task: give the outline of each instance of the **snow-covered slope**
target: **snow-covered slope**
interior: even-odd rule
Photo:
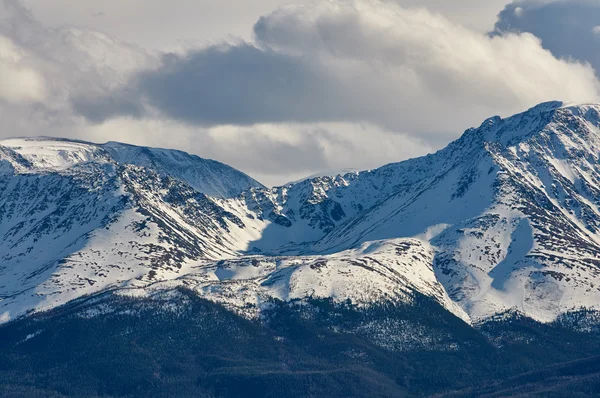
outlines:
[[[329,255],[319,256],[248,256],[235,259],[204,263],[191,267],[188,273],[178,278],[153,284],[133,283],[120,291],[122,295],[147,296],[159,291],[170,290],[181,286],[195,291],[199,296],[221,304],[247,317],[256,317],[273,298],[285,301],[308,298],[330,298],[337,302],[349,301],[358,306],[364,306],[383,301],[410,303],[414,298],[413,293],[418,292],[434,299],[457,316],[468,322],[469,316],[448,297],[442,285],[437,281],[432,265],[434,250],[421,240],[407,239],[396,239],[376,242],[367,242],[356,248]]]
[[[319,178],[292,186],[272,190],[277,217],[289,220],[292,231],[308,229],[312,243],[293,247],[284,247],[286,251],[331,253],[374,240],[415,237],[430,243],[436,248],[434,263],[436,274],[451,296],[475,320],[512,307],[540,320],[550,320],[566,310],[582,306],[597,307],[600,300],[598,269],[600,257],[599,211],[600,199],[600,105],[569,106],[553,102],[540,105],[524,113],[505,119],[495,117],[487,120],[478,128],[469,130],[457,141],[435,154],[383,167],[377,170],[329,178]],[[285,235],[285,222],[268,228],[256,246],[268,250],[273,237]]]
[[[102,146],[110,155],[112,159],[120,163],[130,164],[151,169],[159,174],[177,178],[187,183],[196,190],[210,196],[226,198],[232,198],[251,187],[263,187],[258,182],[241,172],[219,162],[200,158],[181,151],[142,147],[110,142]]]
[[[56,139],[19,139],[0,141],[0,313],[4,321],[31,311],[57,306],[82,295],[108,289],[136,295],[183,286],[252,317],[273,299],[328,297],[364,305],[383,300],[411,300],[412,292],[424,293],[463,319],[477,321],[511,308],[542,321],[550,321],[563,312],[580,306],[599,308],[600,295],[600,105],[567,105],[553,101],[506,119],[493,117],[435,154],[368,171],[314,178],[276,188],[265,188],[246,175],[224,165],[180,152],[109,143],[102,145]]]
[[[14,151],[16,156],[20,156],[28,162],[28,166],[17,166],[18,172],[36,172],[45,170],[50,171],[56,171],[80,164],[93,161],[110,161],[121,164],[133,165],[150,169],[162,176],[172,177],[187,183],[197,191],[210,196],[228,198],[235,197],[244,191],[252,187],[261,188],[261,184],[245,174],[231,167],[216,161],[204,159],[181,151],[137,146],[112,142],[104,144],[94,144],[86,142],[61,139],[40,137],[42,138],[10,139],[0,141],[4,151]]]
[[[178,173],[187,166],[194,167],[197,160],[203,168],[210,162],[191,157],[181,159],[181,168],[155,170],[117,161],[103,146],[63,140],[37,139],[21,139],[0,141],[0,249],[0,303],[2,318],[8,319],[32,309],[47,308],[61,304],[84,294],[88,294],[138,278],[150,281],[178,275],[185,265],[199,260],[230,257],[237,255],[240,239],[227,239],[232,229],[239,229],[242,224],[239,218],[220,207],[213,198],[192,188]],[[245,189],[259,184],[233,169],[217,164],[213,174],[224,173],[231,183],[219,182],[220,193],[232,194],[246,182]],[[206,189],[213,193],[216,185],[210,184]],[[198,178],[196,186],[203,189]]]

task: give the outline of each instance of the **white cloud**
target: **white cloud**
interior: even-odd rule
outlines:
[[[522,17],[524,13],[524,9],[521,7],[517,7],[514,9],[514,13],[516,17]]]
[[[43,77],[34,69],[27,66],[26,52],[19,48],[8,38],[0,36],[0,100],[12,103],[29,103],[42,101],[46,95],[45,83]]]
[[[495,35],[501,35],[507,32],[528,32],[540,38],[544,48],[549,49],[557,58],[574,59],[583,62],[588,62],[600,72],[600,42],[598,38],[598,26],[600,19],[600,2],[596,0],[516,0],[506,6],[498,16],[494,31]]]
[[[137,73],[141,68],[152,65],[154,58],[141,49],[121,42],[105,34],[95,31],[70,27],[49,28],[39,23],[17,0],[0,0],[0,71],[7,79],[2,79],[0,85],[6,89],[5,94],[15,98],[19,92],[22,99],[39,101],[46,99],[42,105],[54,114],[61,113],[69,113],[73,96],[91,98],[120,88],[133,73]]]

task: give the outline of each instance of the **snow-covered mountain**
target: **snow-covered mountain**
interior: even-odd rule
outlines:
[[[224,165],[177,152],[110,144],[100,145],[62,140],[40,139],[10,139],[0,143],[0,197],[0,304],[3,308],[3,318],[9,319],[33,308],[49,308],[77,297],[138,278],[152,280],[159,272],[161,278],[176,276],[187,263],[203,258],[231,257],[237,253],[239,240],[227,240],[227,229],[241,224],[239,218],[220,207],[211,198],[237,196],[244,190],[261,185],[244,174]],[[131,153],[132,163],[119,162],[120,157],[126,152]],[[153,165],[151,167],[136,166],[136,163]]]
[[[600,306],[600,105],[568,105],[553,101],[506,119],[494,116],[435,154],[390,165],[375,170],[316,178],[267,189],[246,175],[224,165],[180,152],[111,143],[101,145],[57,139],[15,139],[0,141],[0,316],[5,321],[35,310],[51,308],[86,294],[111,289],[118,293],[141,296],[185,285],[201,296],[223,304],[247,316],[255,316],[271,301],[324,296],[365,306],[382,300],[409,301],[414,291],[430,297],[466,321],[478,321],[512,308],[538,320],[549,321],[572,308]]]

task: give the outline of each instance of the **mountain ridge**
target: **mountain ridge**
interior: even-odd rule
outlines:
[[[37,138],[38,147],[22,139],[0,141],[0,231],[3,238],[1,275],[14,277],[0,288],[0,312],[7,321],[33,310],[52,308],[79,296],[114,287],[143,295],[146,289],[170,289],[183,285],[250,318],[272,299],[331,298],[363,305],[384,300],[409,300],[411,290],[426,295],[467,322],[476,322],[512,308],[545,323],[576,307],[595,308],[600,300],[600,289],[596,284],[600,267],[600,105],[586,104],[574,105],[551,101],[509,118],[491,117],[435,154],[387,165],[374,170],[313,178],[271,189],[226,166],[231,178],[223,177],[219,165],[181,152],[111,143],[99,144]],[[47,258],[33,257],[40,240],[55,243],[58,235],[65,241],[65,250]],[[13,268],[25,261],[32,267],[16,275]],[[370,246],[383,248],[374,254],[359,249]],[[48,192],[64,193],[49,200]],[[89,203],[111,204],[94,209]],[[90,225],[79,231],[76,225]]]

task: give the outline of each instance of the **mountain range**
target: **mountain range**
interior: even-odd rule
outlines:
[[[442,322],[433,329],[416,326],[412,311],[411,327],[388,333],[390,319],[379,318],[361,326],[378,346],[395,347],[394,337],[405,347],[443,341],[444,351],[457,345],[438,329],[448,322],[456,322],[466,335],[502,319],[529,319],[537,325],[576,324],[579,330],[595,328],[594,313],[600,307],[600,105],[548,102],[509,118],[491,117],[438,152],[375,169],[332,176],[319,176],[269,189],[247,175],[224,164],[175,150],[157,149],[112,142],[101,144],[54,138],[17,138],[0,141],[0,320],[10,326],[58,311],[72,311],[85,319],[103,316],[117,304],[110,300],[155,303],[177,309],[198,298],[249,322],[260,322],[288,304],[325,301],[358,312],[384,308],[430,308]],[[568,316],[584,312],[586,321]],[[27,333],[24,340],[35,339],[36,333]]]

